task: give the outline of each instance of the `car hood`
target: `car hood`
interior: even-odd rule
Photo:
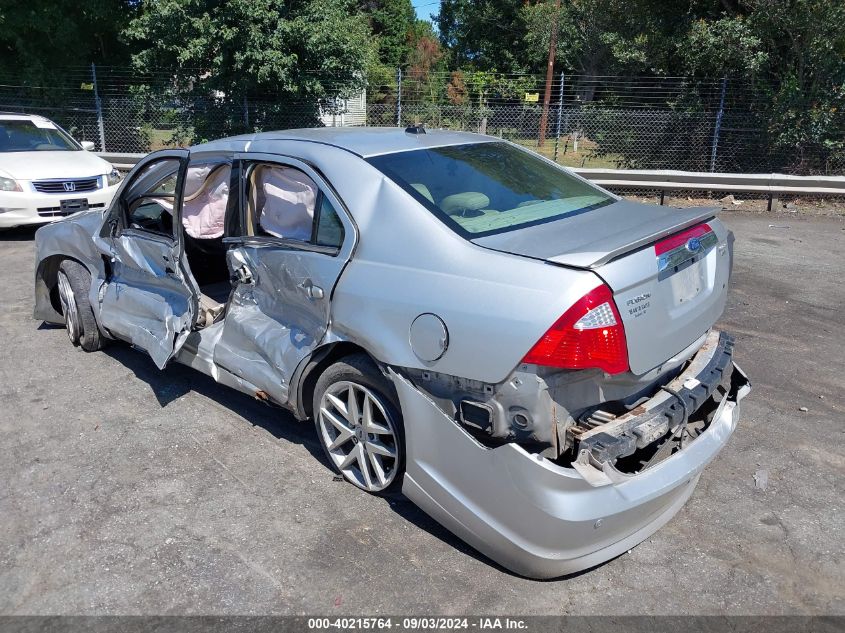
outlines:
[[[0,152],[0,172],[18,180],[32,180],[62,178],[80,178],[97,176],[109,173],[112,167],[108,162],[89,152],[82,150],[78,151],[43,151],[21,152]]]

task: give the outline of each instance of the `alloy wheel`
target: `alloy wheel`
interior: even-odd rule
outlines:
[[[317,414],[320,438],[334,464],[347,480],[370,493],[385,490],[395,479],[399,463],[399,444],[394,425],[385,407],[381,396],[364,386],[350,381],[339,381],[331,385],[322,396]]]
[[[78,345],[81,334],[81,330],[75,297],[70,283],[65,273],[59,270],[58,277],[58,285],[59,295],[62,311],[65,317],[66,329],[69,338],[72,344]]]

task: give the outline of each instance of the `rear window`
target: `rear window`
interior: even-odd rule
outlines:
[[[368,162],[392,179],[449,226],[465,237],[474,238],[503,232],[552,221],[589,211],[615,201],[609,195],[532,154],[506,143],[491,142],[406,151],[369,158]]]

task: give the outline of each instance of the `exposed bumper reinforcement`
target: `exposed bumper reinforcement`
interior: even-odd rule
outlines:
[[[750,383],[736,365],[730,390],[709,427],[683,450],[642,473],[598,486],[588,483],[576,470],[556,465],[538,455],[532,455],[514,443],[490,449],[477,442],[406,379],[391,371],[401,403],[406,427],[407,464],[403,492],[434,519],[481,552],[512,571],[528,577],[549,578],[576,572],[613,558],[651,535],[675,515],[692,493],[703,468],[717,455],[737,425],[740,401],[750,390]]]
[[[714,330],[709,333],[701,347],[685,370],[650,399],[626,414],[615,417],[600,411],[594,413],[580,424],[566,430],[574,439],[578,456],[573,466],[587,481],[596,486],[622,481],[631,477],[613,468],[616,458],[632,454],[638,448],[644,448],[687,423],[691,416],[721,387],[729,393],[733,377],[734,366],[732,360],[734,341],[730,335]],[[747,383],[744,375],[738,378]],[[720,407],[729,399],[724,398]]]

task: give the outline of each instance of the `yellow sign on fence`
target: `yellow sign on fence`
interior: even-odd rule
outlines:
[[[82,90],[92,90],[95,88],[94,87],[93,83],[81,83],[80,88]]]
[[[535,92],[528,92],[524,93],[524,101],[527,102],[531,102],[535,103],[538,102],[539,98],[539,93]]]

